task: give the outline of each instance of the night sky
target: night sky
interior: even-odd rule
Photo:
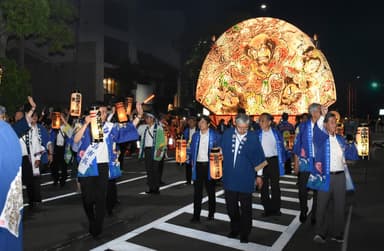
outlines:
[[[268,16],[282,19],[296,26],[311,37],[316,33],[320,41],[320,48],[327,58],[335,78],[338,101],[330,108],[337,109],[344,116],[347,112],[347,101],[348,85],[351,84],[355,88],[357,95],[356,109],[354,115],[365,117],[367,113],[377,117],[379,108],[384,108],[384,73],[382,69],[384,36],[384,17],[381,1],[367,0],[362,1],[326,0],[311,1],[307,0],[211,0],[139,0],[137,12],[148,9],[157,10],[174,10],[181,11],[185,16],[185,29],[180,39],[177,43],[182,50],[182,61],[186,60],[193,46],[200,39],[209,39],[213,34],[217,37],[230,27],[237,23],[253,17]],[[373,90],[369,84],[375,80],[379,84],[379,88]],[[259,6],[263,3],[267,4],[267,11],[262,11]],[[166,36],[157,39],[167,40]],[[172,22],[168,25],[172,28]],[[156,20],[147,20],[151,22]]]

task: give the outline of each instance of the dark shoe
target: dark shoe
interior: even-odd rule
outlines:
[[[313,241],[320,244],[324,244],[326,241],[324,237],[318,234],[313,238]]]
[[[243,243],[248,243],[249,241],[248,240],[248,236],[241,236],[240,238],[240,242]]]
[[[191,185],[191,183],[192,182],[188,181],[184,184],[187,185]]]
[[[208,217],[208,221],[213,221],[214,219],[214,215],[209,215]]]
[[[147,194],[153,194],[153,190],[148,190],[144,192]]]
[[[57,181],[54,181],[52,185],[55,187],[57,187],[58,183]]]
[[[344,241],[343,237],[331,237],[331,240],[339,243],[343,243]]]
[[[200,223],[200,219],[197,217],[192,217],[190,220],[191,223]]]
[[[311,218],[311,225],[315,225],[316,223],[316,218]]]
[[[227,234],[227,237],[230,238],[238,238],[236,237],[240,234],[239,233],[231,231],[231,232]]]
[[[301,223],[304,223],[306,221],[307,217],[308,208],[307,207],[303,213],[303,210],[300,214],[300,218],[299,218]]]

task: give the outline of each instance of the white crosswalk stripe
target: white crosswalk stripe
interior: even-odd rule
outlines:
[[[155,229],[167,232],[172,234],[202,241],[205,243],[213,243],[217,245],[238,250],[282,250],[287,244],[300,225],[299,216],[301,211],[290,208],[281,207],[281,214],[291,216],[290,222],[285,225],[277,223],[276,219],[272,222],[264,218],[263,220],[253,219],[251,226],[278,233],[278,238],[274,240],[273,244],[267,245],[263,243],[250,242],[246,244],[240,243],[238,239],[231,239],[221,234],[213,232],[208,232],[198,229],[194,226],[186,225],[179,225],[174,222],[170,223],[169,221],[181,215],[186,213],[190,215],[193,214],[193,203],[192,203],[148,224],[138,228],[118,238],[93,249],[94,251],[115,250],[122,250],[118,247],[129,247],[129,250],[153,250],[139,244],[130,242],[132,238],[145,233],[147,230]],[[294,203],[299,209],[299,201],[297,197],[298,190],[294,188],[288,188],[283,186],[290,185],[296,185],[296,176],[289,175],[288,180],[284,176],[280,181],[281,191],[292,192],[292,196],[281,196],[282,201]],[[215,220],[221,222],[230,222],[228,214],[221,212],[215,212]],[[225,200],[223,197],[224,191],[221,190],[216,193],[216,203],[225,205]],[[258,210],[264,210],[263,206],[257,202],[253,202],[252,208]],[[208,211],[204,209],[200,212],[202,217],[208,217]],[[208,201],[208,196],[203,199],[203,204]],[[308,207],[311,208],[312,202],[310,198]],[[211,224],[215,224],[215,221]],[[174,186],[174,184],[169,185]]]

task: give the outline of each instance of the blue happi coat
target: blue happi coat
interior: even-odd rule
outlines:
[[[318,172],[315,167],[312,168],[310,176],[308,180],[307,186],[312,189],[323,191],[329,191],[330,175],[330,154],[331,156],[330,147],[330,142],[329,135],[327,132],[320,130],[317,126],[314,129],[314,138],[313,138],[315,150],[315,163],[320,162],[322,167],[322,173]],[[344,168],[346,180],[346,190],[354,190],[354,186],[345,160],[345,153],[347,144],[344,138],[336,133],[336,138],[343,152],[344,164]],[[347,157],[351,157],[353,158],[348,160],[357,160],[356,155],[358,154],[354,154]]]
[[[200,141],[200,131],[196,131],[193,135],[190,147],[190,157],[192,168],[192,180],[196,180],[197,179],[197,175],[196,164],[199,147]],[[212,148],[214,147],[218,147],[220,144],[220,135],[214,130],[210,128],[209,127],[208,134],[209,132],[208,138],[209,136],[208,149],[208,160],[209,160],[209,154]],[[208,177],[209,181],[211,179],[210,174],[210,168],[208,168]],[[209,161],[208,161],[208,165],[209,165]]]
[[[7,123],[3,121],[0,121],[0,171],[1,175],[0,190],[0,250],[9,251],[19,251],[23,250],[23,230],[22,226],[23,200],[21,174],[21,166],[22,156],[20,144],[17,135]]]
[[[293,148],[293,152],[298,156],[299,160],[299,171],[301,172],[305,172],[303,171],[309,172],[314,166],[314,160],[313,156],[314,156],[312,145],[313,141],[313,133],[311,124],[311,120],[310,119],[304,123],[299,124],[299,132],[296,137],[295,140]],[[316,122],[313,128],[318,127]]]
[[[118,160],[117,150],[116,152],[117,147],[116,143],[121,143],[129,141],[137,140],[139,136],[135,126],[131,123],[127,123],[122,126],[119,124],[115,124],[110,122],[106,122],[103,127],[104,136],[103,140],[106,142],[108,150],[109,162],[109,178],[113,179],[121,176],[120,164]],[[90,131],[90,127],[87,127],[81,139],[77,144],[73,143],[72,148],[77,154],[78,161],[79,165],[78,177],[98,176],[97,160],[95,154],[96,150],[95,148],[98,144],[92,143]]]
[[[276,143],[278,158],[279,170],[280,176],[283,176],[285,174],[285,170],[284,166],[286,159],[286,151],[284,146],[284,142],[282,136],[280,132],[274,128],[269,128],[272,130]],[[262,141],[262,131],[261,129],[256,132],[258,134],[260,145]]]
[[[190,158],[191,150],[192,135],[191,138],[189,137],[190,133],[190,129],[188,126],[183,132],[183,137],[187,142],[187,157],[188,157],[186,161],[187,164],[191,164]],[[195,132],[197,132],[200,130],[197,127],[196,128]]]
[[[224,133],[222,137],[221,144],[223,155],[223,177],[224,189],[230,191],[246,193],[252,193],[254,190],[256,174],[255,167],[259,165],[265,161],[264,153],[257,134],[253,131],[248,131],[247,134],[240,143],[235,164],[234,161],[234,155],[236,139],[235,128],[229,128]]]

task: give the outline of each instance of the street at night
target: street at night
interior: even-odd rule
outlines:
[[[384,41],[382,7],[379,1],[369,1],[235,0],[0,0],[0,251],[150,251],[240,250],[289,251],[360,251],[381,250],[384,218],[384,123],[384,81],[381,45]]]

